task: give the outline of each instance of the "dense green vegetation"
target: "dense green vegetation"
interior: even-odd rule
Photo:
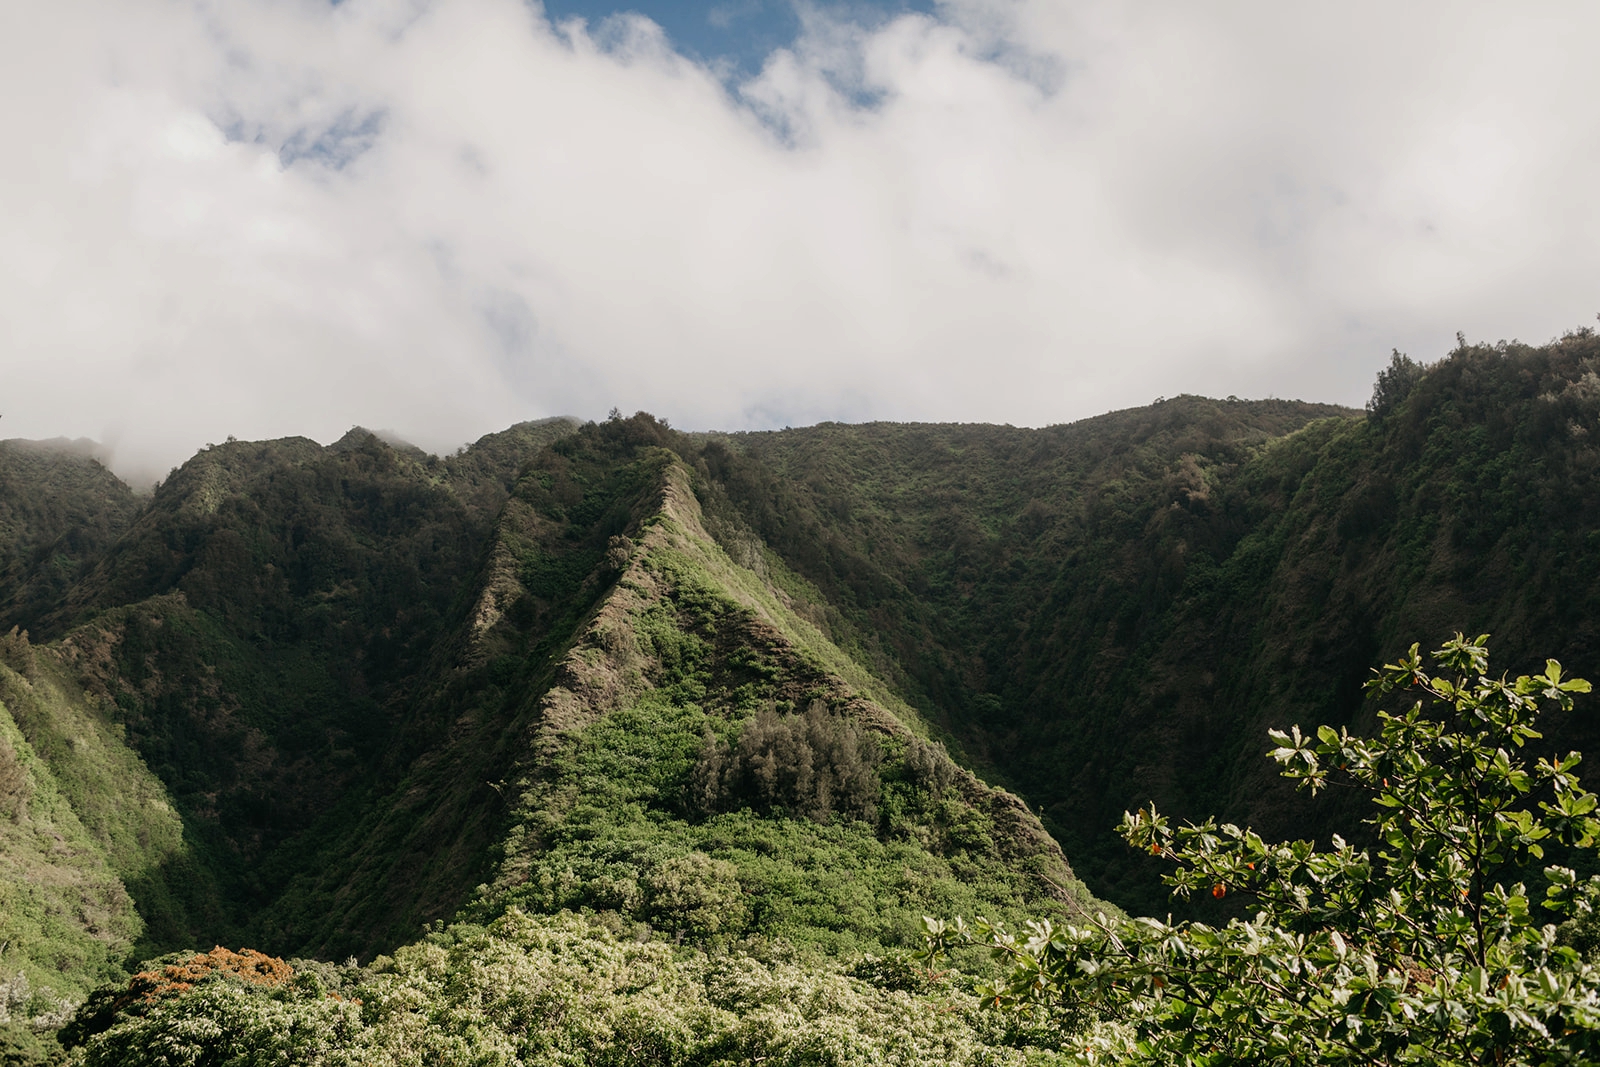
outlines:
[[[73,1008],[96,983],[116,978],[141,924],[122,885],[65,798],[45,763],[35,754],[4,705],[0,703],[0,1056],[42,1047],[32,1031],[56,1029],[70,1016]]]
[[[1391,361],[1370,416],[1283,402],[1216,401],[1189,396],[1044,431],[985,426],[833,426],[728,437],[705,454],[723,496],[708,507],[751,528],[820,594],[832,636],[887,679],[973,761],[1035,803],[1090,888],[1134,911],[1165,912],[1153,864],[1127,852],[1113,830],[1122,812],[1153,800],[1182,818],[1218,813],[1279,837],[1320,830],[1349,816],[1338,798],[1312,802],[1260,767],[1258,737],[1281,720],[1368,723],[1375,709],[1361,690],[1371,664],[1398,654],[1414,635],[1490,631],[1510,665],[1545,651],[1590,673],[1600,640],[1600,544],[1591,517],[1600,512],[1600,339],[1583,329],[1547,346],[1462,346],[1424,371],[1413,360]],[[1591,749],[1600,736],[1589,718],[1554,726],[1561,743]]]
[[[1048,1050],[1013,1048],[1002,1020],[981,1013],[967,990],[946,984],[929,993],[901,986],[912,974],[857,967],[852,975],[837,963],[774,944],[746,946],[713,955],[677,950],[667,943],[619,937],[602,925],[571,915],[542,919],[513,909],[486,926],[452,925],[359,969],[295,962],[290,974],[276,982],[251,981],[219,967],[186,990],[159,993],[102,1011],[107,1029],[73,1031],[90,1067],[165,1067],[175,1061],[205,1065],[245,1062],[309,1065],[548,1064],[557,1067],[652,1064],[716,1067],[758,1063],[805,1067],[820,1064],[1044,1066],[1063,1061]],[[172,987],[159,970],[134,987]],[[198,968],[174,958],[166,967],[186,977]]]
[[[139,507],[133,492],[95,459],[89,442],[0,440],[0,633],[52,610],[65,593],[128,527]]]
[[[657,969],[686,1007],[628,1046],[618,1011],[649,986],[625,984],[573,1019],[558,1056],[708,1063],[810,1055],[731,1031],[718,968],[736,966],[817,989],[818,1019],[844,1034],[928,983],[904,962],[925,914],[1074,923],[1117,908],[1225,923],[1240,897],[1169,902],[1158,888],[1159,859],[1124,848],[1117,819],[1152,802],[1181,819],[1216,813],[1273,837],[1317,838],[1354,821],[1351,797],[1301,795],[1259,766],[1261,732],[1287,720],[1370,728],[1377,712],[1361,683],[1415,634],[1489,630],[1510,665],[1546,651],[1592,675],[1600,552],[1588,516],[1600,513],[1600,340],[1583,330],[1544,347],[1465,345],[1433,365],[1393,356],[1365,413],[1295,402],[1182,397],[1061,427],[825,425],[770,434],[686,435],[649,416],[522,424],[443,458],[357,430],[328,448],[303,439],[210,446],[142,499],[70,449],[0,448],[0,845],[6,1032],[20,1057],[53,1055],[49,1025],[102,980],[114,983],[75,1022],[79,1053],[105,1061],[227,1018],[328,1036],[327,1061],[381,1062],[446,1039],[492,1063],[527,1055],[528,1009],[474,1000],[471,953],[538,956],[534,943]],[[296,958],[293,982],[261,985],[224,972],[135,1006],[124,976],[142,960],[216,944]],[[1058,1039],[961,1010],[953,1048],[996,1042],[1026,1058]],[[858,1047],[912,1062],[919,1000]],[[1540,746],[1592,747],[1593,722],[1556,714]],[[392,1018],[372,1006],[384,981],[405,992]],[[561,970],[542,956],[518,981]]]
[[[960,900],[1013,914],[1030,902],[1059,898],[1056,914],[1069,914],[1087,900],[1052,844],[1014,832],[1016,813],[884,710],[863,702],[808,649],[790,644],[775,624],[799,625],[771,597],[741,600],[737,590],[716,581],[715,571],[732,565],[698,527],[694,498],[671,491],[671,476],[686,477],[682,466],[654,451],[668,466],[668,501],[639,533],[617,595],[568,656],[563,689],[590,689],[575,720],[547,713],[531,746],[545,754],[523,785],[498,883],[474,909],[498,910],[508,901],[533,911],[589,910],[626,930],[662,931],[678,940],[726,942],[759,935],[844,954],[914,945],[921,913]],[[770,769],[769,790],[741,775],[741,760]]]
[[[1009,973],[979,991],[989,1005],[1057,1028],[1088,1063],[1217,1065],[1271,1063],[1335,1064],[1538,1065],[1593,1063],[1600,1043],[1600,970],[1572,943],[1591,939],[1600,875],[1581,880],[1571,868],[1547,864],[1546,850],[1557,844],[1591,853],[1600,847],[1600,799],[1577,781],[1578,753],[1535,759],[1526,751],[1545,711],[1572,711],[1574,694],[1590,693],[1590,682],[1568,677],[1554,659],[1537,675],[1492,677],[1485,639],[1455,635],[1427,665],[1415,644],[1368,685],[1377,696],[1403,693],[1412,706],[1378,715],[1379,735],[1368,738],[1330,727],[1271,731],[1283,776],[1314,793],[1334,785],[1351,789],[1377,809],[1366,820],[1377,846],[1358,849],[1335,834],[1323,848],[1306,839],[1274,844],[1235,824],[1174,824],[1152,807],[1123,818],[1127,843],[1176,867],[1164,880],[1176,895],[1243,896],[1251,915],[1222,926],[1146,919],[1055,928],[1048,920],[1032,923],[1025,941],[984,919],[974,929],[929,918],[927,958],[936,959],[952,945],[987,944]],[[1522,877],[1531,872],[1542,890],[1530,892]]]
[[[14,633],[10,653],[38,680],[12,682],[32,737],[82,789],[73,801],[100,818],[89,854],[124,898],[127,933],[90,963],[70,961],[69,1002],[128,958],[215,940],[335,958],[391,951],[452,914],[489,927],[503,914],[587,914],[586,935],[736,954],[766,967],[783,958],[835,989],[861,957],[912,948],[922,911],[953,908],[1074,915],[1090,900],[1027,808],[956,767],[891,691],[830,642],[772,579],[800,587],[775,559],[758,574],[735,563],[704,529],[689,466],[697,444],[642,415],[551,434],[518,450],[497,437],[491,455],[519,457],[512,474],[477,453],[437,460],[356,432],[327,450],[303,440],[215,446],[172,475],[70,595],[28,623],[44,645]],[[288,993],[208,985],[173,1011],[221,1012]],[[68,1032],[88,1041],[146,1001],[100,997]],[[30,953],[57,935],[44,914],[32,918]],[[885,1048],[913,1040],[892,1026],[873,1039]],[[21,1021],[25,1031],[55,1021],[41,1010]],[[56,910],[80,910],[86,893],[73,891]]]

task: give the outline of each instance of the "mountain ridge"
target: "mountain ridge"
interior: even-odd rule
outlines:
[[[966,773],[899,719],[911,710],[790,607],[792,596],[732,560],[703,526],[694,470],[669,444],[694,456],[693,442],[643,415],[510,444],[498,461],[423,458],[357,432],[333,449],[302,440],[216,445],[175,472],[77,581],[65,604],[34,619],[42,644],[13,629],[5,655],[32,675],[6,671],[0,701],[74,784],[77,805],[101,813],[81,834],[86,852],[120,887],[121,950],[136,958],[185,943],[223,941],[332,956],[388,950],[454,914],[575,908],[692,937],[784,936],[843,953],[915,943],[917,910],[937,905],[1081,910],[1090,903],[1059,849],[1024,804]],[[831,814],[826,792],[691,802],[692,782],[715,737],[735,746],[757,719],[808,745],[797,723],[860,749],[875,822]],[[578,762],[643,739],[675,745],[667,764],[632,763],[602,784],[627,793],[615,825],[596,827]],[[701,869],[747,902],[717,918],[660,887]],[[394,594],[441,537],[457,538],[457,563],[434,564],[434,606]],[[115,971],[115,951],[72,965],[52,989],[76,996]],[[461,466],[473,473],[480,517],[497,484],[506,487],[491,528],[449,488]],[[847,870],[872,871],[873,894],[863,902]],[[565,890],[553,864],[589,873]],[[54,787],[36,775],[27,792],[43,799]],[[626,846],[591,848],[601,829]],[[25,968],[44,989],[43,956]],[[609,719],[651,725],[616,732]]]
[[[20,791],[84,812],[62,835],[90,869],[117,875],[129,901],[77,925],[66,990],[76,995],[117,967],[110,944],[147,953],[204,939],[335,958],[386,958],[438,924],[576,912],[612,936],[731,952],[778,942],[832,960],[889,956],[917,943],[920,914],[1069,919],[1100,909],[1167,910],[1149,858],[1130,854],[1112,832],[1121,811],[1152,801],[1182,819],[1219,812],[1276,836],[1314,836],[1350,813],[1285,790],[1261,759],[1266,727],[1325,721],[1361,727],[1374,714],[1360,687],[1371,666],[1442,629],[1494,630],[1498,655],[1556,654],[1582,675],[1600,637],[1600,547],[1584,517],[1600,511],[1600,341],[1582,330],[1547,346],[1467,346],[1391,382],[1371,413],[1297,402],[1185,397],[1041,430],[968,424],[839,424],[747,434],[684,434],[645,414],[593,423],[521,423],[452,457],[434,457],[355,428],[332,447],[294,439],[214,445],[137,503],[84,458],[0,449],[1,604],[14,631],[0,646],[0,689]],[[1549,744],[1589,748],[1600,730],[1581,717],[1557,718]],[[1223,919],[1233,902],[1199,901],[1192,914]],[[110,884],[60,868],[60,885]],[[18,845],[18,869],[50,863]]]

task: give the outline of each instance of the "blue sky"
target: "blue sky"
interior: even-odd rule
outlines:
[[[1432,361],[1466,337],[1544,342],[1600,312],[1600,107],[1600,4],[1568,0],[1532,5],[1436,0],[1300,5],[1267,0],[942,0],[936,5],[641,5],[626,9],[556,0],[55,0],[0,8],[0,243],[0,405],[7,437],[92,437],[114,448],[114,467],[135,480],[161,474],[208,441],[302,435],[330,442],[358,423],[443,451],[527,417],[648,409],[687,429],[741,429],[863,419],[1060,423],[1185,392],[1363,403],[1392,348]]]
[[[621,5],[600,0],[545,0],[544,8],[553,21],[578,16],[596,25],[620,13],[644,15],[663,29],[676,48],[688,56],[714,64],[726,63],[732,74],[748,76],[757,73],[772,50],[792,45],[801,30],[800,8],[789,0],[723,0],[713,3],[677,3],[666,0],[647,0]],[[934,5],[923,0],[863,0],[849,4],[809,3],[805,9],[872,26],[909,11],[929,13]]]

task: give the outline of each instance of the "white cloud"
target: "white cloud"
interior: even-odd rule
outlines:
[[[1184,391],[1361,401],[1391,345],[1434,359],[1455,334],[1543,340],[1600,308],[1600,214],[1590,190],[1600,157],[1600,71],[1586,56],[1600,21],[1594,6],[1069,4],[1058,0],[964,0],[867,30],[808,9],[805,36],[748,82],[729,87],[638,18],[556,26],[517,0],[134,0],[56,0],[0,12],[0,397],[4,435],[108,438],[126,469],[174,464],[206,440],[302,433],[327,441],[359,421],[441,449],[526,416],[648,408],[684,426],[725,428],[872,417],[1053,423]]]

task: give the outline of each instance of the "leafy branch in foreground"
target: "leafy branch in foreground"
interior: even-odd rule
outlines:
[[[988,1006],[1059,1030],[1083,1061],[1176,1064],[1590,1064],[1600,1057],[1600,973],[1559,942],[1553,919],[1591,914],[1600,898],[1600,877],[1581,879],[1568,867],[1543,866],[1543,900],[1536,904],[1520,877],[1542,865],[1547,843],[1594,851],[1600,831],[1596,796],[1578,782],[1579,754],[1534,758],[1526,750],[1543,710],[1571,708],[1573,695],[1592,688],[1550,660],[1543,675],[1491,678],[1485,635],[1471,641],[1458,634],[1434,655],[1436,674],[1427,670],[1416,645],[1368,684],[1381,695],[1403,690],[1417,700],[1403,713],[1380,712],[1376,739],[1322,726],[1314,733],[1271,731],[1283,775],[1315,792],[1337,782],[1370,795],[1374,848],[1357,848],[1335,835],[1326,849],[1304,840],[1271,845],[1247,829],[1212,821],[1176,827],[1152,808],[1124,816],[1121,832],[1129,844],[1175,864],[1164,880],[1181,899],[1197,893],[1247,898],[1254,915],[1219,926],[1143,918],[1061,926],[1034,921],[1020,937],[990,922],[927,920],[923,959],[931,963],[957,945],[985,944],[1004,968],[1003,978],[978,990]]]

